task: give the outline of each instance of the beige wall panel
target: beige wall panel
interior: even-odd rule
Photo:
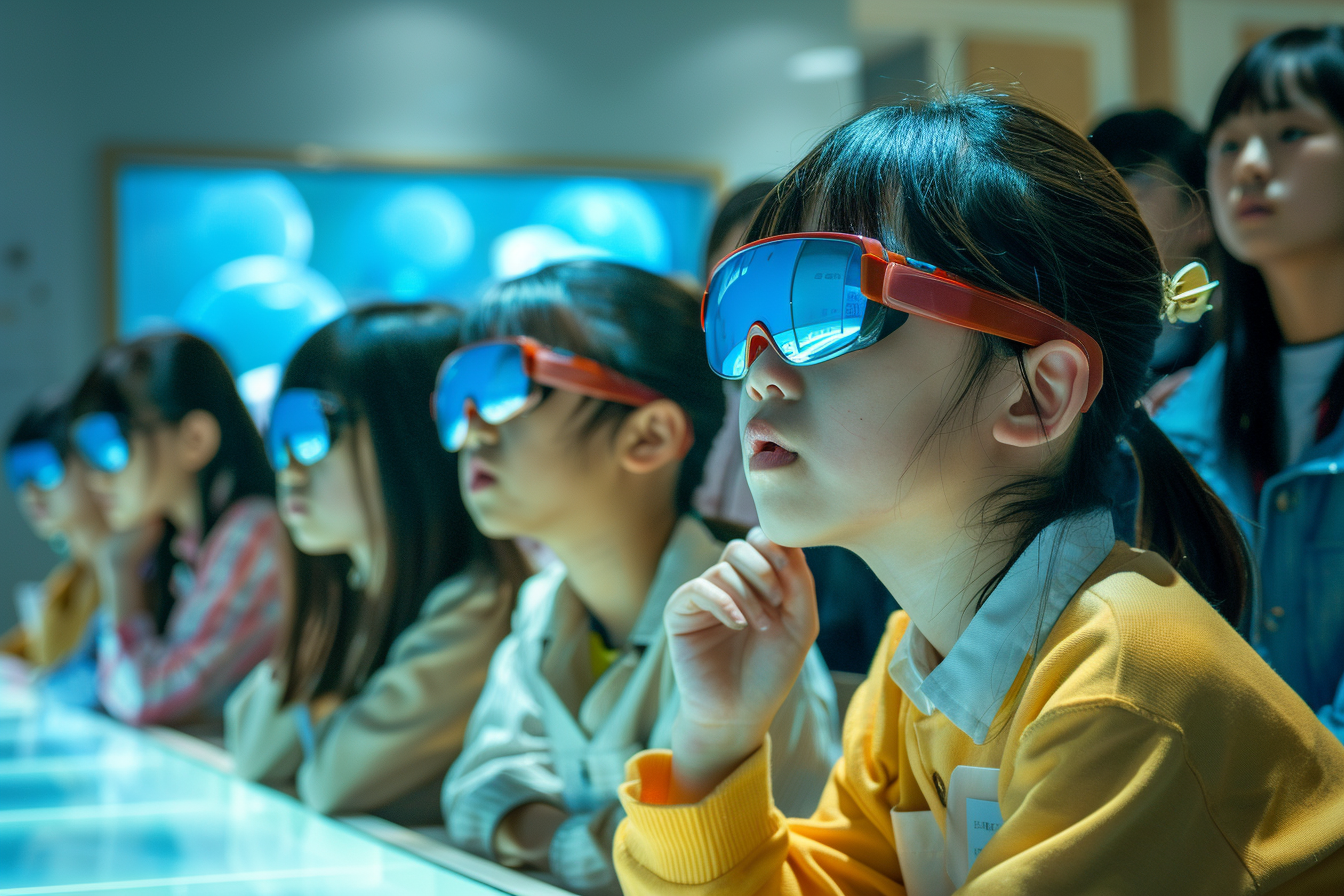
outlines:
[[[1151,106],[1171,107],[1175,101],[1175,84],[1172,60],[1173,50],[1171,0],[1131,0],[1134,53],[1135,104],[1140,107]]]
[[[964,44],[967,76],[973,81],[988,81],[1000,83],[1006,80],[1018,80],[1031,96],[1049,105],[1064,115],[1080,130],[1088,128],[1094,117],[1091,55],[1087,47],[1053,43],[1038,43],[982,37],[969,37]]]

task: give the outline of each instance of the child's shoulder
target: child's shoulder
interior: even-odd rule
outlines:
[[[1203,703],[1225,700],[1231,690],[1258,702],[1287,700],[1291,693],[1245,641],[1160,555],[1119,544],[1064,610],[1042,647],[1030,684],[1047,706],[1090,702],[1115,702],[1178,724]]]
[[[511,622],[511,631],[518,637],[539,637],[550,620],[558,591],[564,582],[567,574],[565,566],[556,559],[526,579],[519,588]]]

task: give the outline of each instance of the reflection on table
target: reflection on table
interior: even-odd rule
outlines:
[[[313,813],[285,796],[229,776],[180,756],[144,734],[99,715],[46,703],[12,681],[0,680],[0,895],[93,892],[217,894],[449,894],[469,896],[502,892],[365,836],[341,822]]]

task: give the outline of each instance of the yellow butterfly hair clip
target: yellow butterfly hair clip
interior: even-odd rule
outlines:
[[[1182,322],[1187,323],[1197,322],[1211,307],[1206,298],[1219,286],[1219,281],[1210,281],[1208,271],[1201,262],[1191,262],[1179,270],[1174,277],[1163,273],[1163,299],[1160,314],[1170,323]]]

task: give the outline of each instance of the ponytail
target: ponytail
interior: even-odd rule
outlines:
[[[1135,525],[1136,547],[1159,553],[1235,627],[1239,626],[1245,608],[1252,560],[1249,548],[1234,517],[1142,407],[1136,408],[1124,436],[1132,451],[1139,477],[1139,499]]]

